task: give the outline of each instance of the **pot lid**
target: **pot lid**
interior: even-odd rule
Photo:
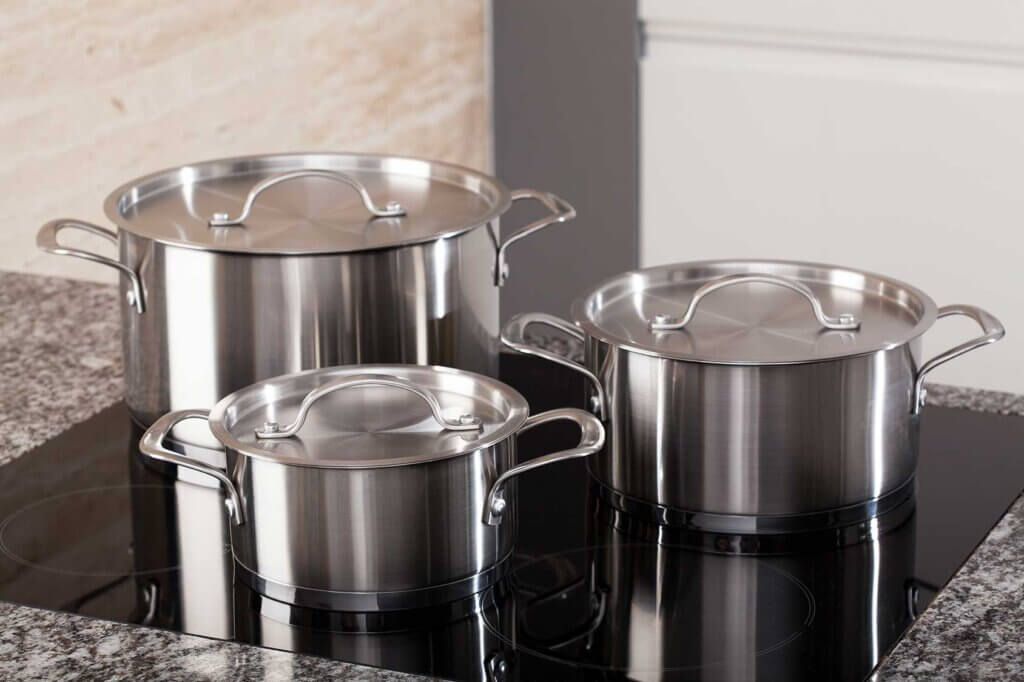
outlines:
[[[242,157],[208,161],[158,172],[123,185],[105,199],[107,217],[127,232],[164,243],[196,249],[263,254],[303,254],[336,253],[396,247],[453,236],[487,223],[507,210],[511,198],[506,187],[494,178],[461,166],[414,158],[342,153],[301,153]]]
[[[376,468],[421,463],[458,456],[492,445],[516,433],[528,416],[529,406],[519,392],[496,380],[469,372],[441,367],[406,365],[361,365],[325,368],[277,377],[253,384],[222,399],[212,410],[209,419],[211,432],[226,446],[253,457],[288,464],[328,468]]]
[[[922,334],[936,320],[936,304],[925,293],[898,281],[871,273],[822,264],[778,261],[708,261],[668,265],[626,273],[607,281],[572,307],[575,323],[596,338],[639,352],[674,359],[719,364],[760,365],[805,363],[835,359],[896,347]]]

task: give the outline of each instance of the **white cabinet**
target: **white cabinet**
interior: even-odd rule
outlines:
[[[927,291],[939,305],[970,302],[990,310],[1007,325],[1007,339],[937,369],[931,381],[1024,393],[1024,4],[987,0],[973,4],[910,2],[779,1],[685,2],[664,0],[641,2],[646,42],[640,68],[641,265],[683,260],[737,257],[791,258],[837,263],[889,274]],[[927,357],[977,332],[967,319],[943,319],[924,340]]]

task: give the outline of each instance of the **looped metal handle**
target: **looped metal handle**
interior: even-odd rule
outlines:
[[[445,430],[461,431],[480,430],[482,420],[470,414],[462,414],[456,419],[450,419],[444,416],[442,408],[435,395],[429,391],[403,378],[387,375],[366,374],[339,378],[309,392],[302,401],[294,421],[285,427],[281,427],[275,422],[264,423],[264,428],[255,430],[255,436],[260,439],[276,439],[289,437],[298,433],[305,421],[309,411],[315,402],[327,395],[340,390],[367,386],[398,388],[417,395],[427,404],[435,421]]]
[[[606,402],[605,391],[598,376],[584,366],[556,353],[530,344],[525,340],[525,330],[533,324],[548,326],[582,342],[586,341],[583,333],[571,323],[552,315],[541,313],[524,313],[515,316],[507,322],[500,335],[501,342],[506,346],[522,354],[539,357],[579,372],[585,376],[593,386],[595,403],[591,409],[603,420],[606,416]]]
[[[198,460],[170,451],[163,446],[163,442],[171,430],[180,422],[187,419],[208,419],[209,410],[201,409],[175,411],[160,417],[145,433],[139,443],[140,452],[150,458],[188,468],[213,477],[223,485],[227,494],[227,507],[235,524],[242,525],[245,520],[241,497],[234,483],[225,471],[206,464]]]
[[[145,310],[143,290],[140,278],[134,270],[115,259],[79,249],[61,246],[58,241],[58,233],[65,229],[78,229],[108,240],[116,246],[118,242],[118,235],[109,229],[87,222],[70,219],[58,219],[45,223],[37,233],[36,240],[37,247],[44,251],[55,255],[76,257],[115,268],[128,278],[130,286],[128,293],[128,302],[140,315]]]
[[[505,494],[506,485],[509,480],[525,472],[557,462],[591,455],[597,452],[603,447],[605,440],[605,431],[601,422],[594,416],[582,410],[574,408],[560,408],[529,417],[519,430],[517,435],[543,423],[559,420],[573,421],[581,427],[581,437],[577,447],[541,456],[509,469],[499,476],[492,485],[488,494],[484,523],[493,526],[500,524],[507,505]]]
[[[382,209],[376,206],[364,185],[347,175],[334,171],[314,169],[289,172],[269,177],[252,187],[248,194],[238,217],[232,218],[226,213],[215,213],[208,222],[209,227],[221,227],[241,225],[249,216],[255,201],[261,193],[273,186],[286,181],[307,177],[318,177],[334,180],[348,185],[357,191],[366,209],[376,217],[394,217],[405,215],[406,211],[398,202],[388,201]]]
[[[964,315],[975,321],[982,329],[984,333],[980,336],[960,344],[949,350],[936,356],[923,364],[918,372],[914,388],[913,414],[919,414],[920,410],[924,403],[925,395],[923,384],[925,376],[937,367],[966,353],[999,340],[1005,335],[1005,329],[999,320],[989,313],[978,307],[962,304],[955,304],[940,308],[937,315],[938,318],[956,315]]]
[[[821,303],[810,288],[798,281],[770,274],[753,273],[745,274],[727,275],[707,282],[695,291],[683,316],[679,317],[659,313],[650,323],[651,330],[664,331],[683,329],[691,320],[701,300],[713,292],[726,287],[738,284],[759,283],[778,285],[795,291],[804,296],[810,304],[815,317],[823,328],[834,330],[859,330],[860,322],[851,314],[841,314],[836,317],[827,316],[822,308]]]
[[[550,215],[529,224],[513,233],[497,247],[496,264],[494,273],[496,286],[502,286],[509,275],[509,269],[506,253],[509,246],[537,231],[557,223],[563,223],[575,218],[577,214],[575,208],[563,199],[552,193],[529,189],[519,189],[511,191],[511,198],[513,202],[527,199],[537,200],[550,211]]]

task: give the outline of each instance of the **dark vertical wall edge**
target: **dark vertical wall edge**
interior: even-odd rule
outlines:
[[[554,192],[574,205],[579,217],[570,223],[553,226],[509,247],[510,276],[501,295],[502,320],[518,312],[541,311],[566,316],[572,300],[601,280],[638,265],[638,52],[637,9],[635,1],[552,0],[494,0],[492,4],[493,89],[496,175],[512,188],[527,187]],[[515,205],[502,219],[503,237],[542,213],[538,206]]]

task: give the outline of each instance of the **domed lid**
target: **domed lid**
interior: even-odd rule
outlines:
[[[277,377],[253,384],[222,399],[210,412],[210,430],[224,445],[252,457],[288,464],[327,468],[376,468],[421,463],[458,456],[492,445],[518,432],[530,411],[524,398],[511,387],[488,377],[450,368],[407,365],[361,365],[318,369]]]
[[[572,307],[575,322],[592,336],[641,353],[675,359],[718,364],[761,365],[815,362],[873,352],[898,346],[921,334],[934,323],[937,312],[934,302],[922,292],[896,280],[857,270],[810,263],[753,260],[693,262],[661,266],[622,274],[606,282]]]
[[[253,156],[216,160],[165,170],[127,183],[108,196],[104,205],[108,218],[125,231],[163,243],[197,249],[273,255],[337,253],[397,247],[450,237],[490,222],[509,208],[510,192],[497,179],[469,169],[441,162],[403,157],[340,153],[309,153]]]

